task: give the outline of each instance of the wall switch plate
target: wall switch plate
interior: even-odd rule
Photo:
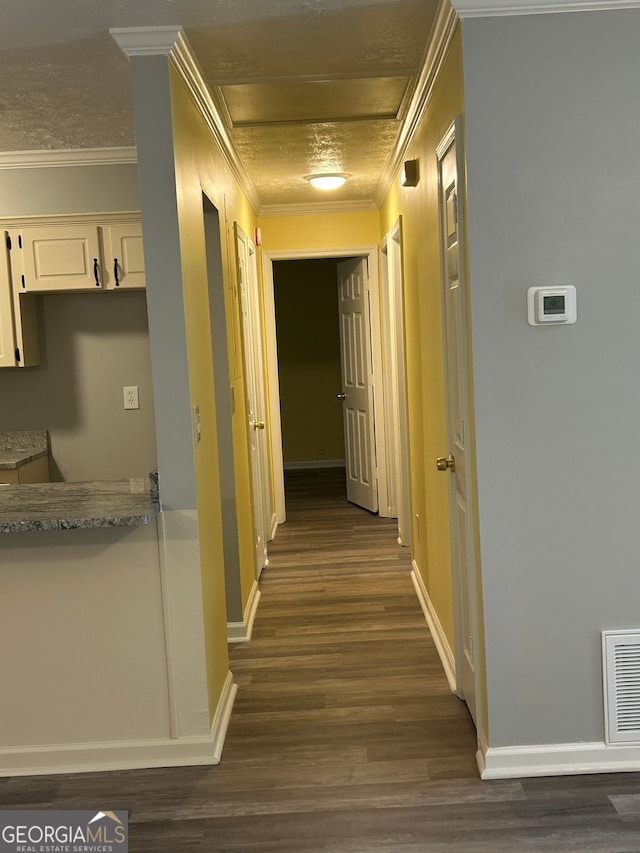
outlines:
[[[139,401],[139,390],[138,386],[123,386],[124,408],[126,410],[136,410],[140,408]]]
[[[200,442],[201,438],[201,427],[200,408],[198,404],[197,404],[192,407],[192,419],[193,437],[193,441],[194,445]]]

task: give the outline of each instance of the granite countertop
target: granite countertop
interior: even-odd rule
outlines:
[[[29,431],[12,431],[0,432],[0,469],[14,469],[36,459],[47,455],[49,448],[47,430],[31,430]]]
[[[160,509],[157,488],[157,474],[150,477],[115,481],[97,481],[14,485],[0,486],[0,533],[23,532],[121,526],[136,526],[148,524]]]

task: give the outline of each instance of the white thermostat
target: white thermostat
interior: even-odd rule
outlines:
[[[577,318],[576,303],[576,288],[572,285],[564,285],[560,286],[538,286],[530,287],[527,292],[528,323],[532,326],[554,324],[574,324]]]

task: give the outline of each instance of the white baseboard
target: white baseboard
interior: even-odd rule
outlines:
[[[218,705],[211,728],[211,741],[213,745],[213,753],[216,764],[220,762],[233,707],[238,688],[237,684],[234,682],[232,673],[229,671],[226,678]]]
[[[425,585],[416,563],[413,559],[411,576],[414,587],[433,639],[451,690],[456,694],[457,688],[455,658],[429,596]]]
[[[276,514],[274,513],[271,520],[271,528],[270,537],[269,541],[273,541],[275,539],[279,523]]]
[[[214,765],[220,762],[225,738],[237,689],[231,674],[228,674],[209,735],[145,740],[94,742],[0,748],[0,777],[88,772],[105,772],[119,770],[198,765]]]
[[[0,777],[105,771],[208,764],[217,764],[210,737],[185,737],[176,739],[163,739],[66,744],[0,749]]]
[[[243,616],[243,622],[227,622],[227,635],[228,643],[235,643],[248,642],[251,638],[253,626],[261,594],[256,580],[254,582]]]
[[[345,468],[345,459],[322,459],[320,460],[294,461],[284,463],[283,467],[285,471],[290,470],[321,469],[330,468]]]
[[[481,736],[478,753],[476,757],[482,779],[522,778],[543,776],[635,772],[640,771],[640,745],[607,745],[603,742],[591,742],[505,747],[488,747]]]

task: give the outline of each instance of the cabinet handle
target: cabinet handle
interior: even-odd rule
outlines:
[[[120,286],[120,282],[118,274],[118,259],[114,257],[114,272],[115,286],[118,287]]]
[[[98,259],[94,257],[94,265],[93,269],[96,287],[100,287],[99,272],[99,268]]]

